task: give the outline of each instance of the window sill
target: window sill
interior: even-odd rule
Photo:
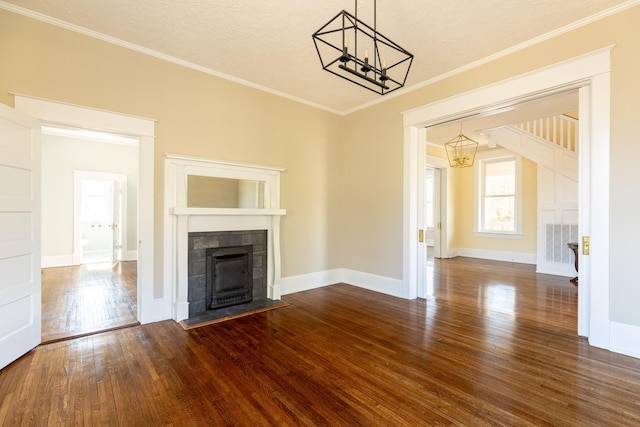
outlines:
[[[476,237],[489,238],[515,239],[522,239],[524,234],[516,232],[485,232],[477,231],[473,233]]]

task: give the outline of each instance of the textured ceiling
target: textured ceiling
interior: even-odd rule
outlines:
[[[354,1],[350,0],[105,0],[0,0],[0,7],[29,15],[31,11],[68,23],[180,61],[184,61],[209,72],[309,103],[336,112],[345,113],[380,100],[381,96],[353,84],[322,70],[311,35],[340,11],[355,12]],[[377,30],[416,56],[403,92],[414,86],[567,26],[639,2],[618,0],[446,0],[379,0],[377,4]],[[373,0],[361,0],[358,4],[359,19],[373,24]]]

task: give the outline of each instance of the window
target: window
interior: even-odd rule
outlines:
[[[506,157],[479,159],[477,198],[478,203],[476,215],[477,221],[476,231],[482,233],[503,235],[520,233],[521,213],[521,180],[520,175],[521,163],[520,159],[514,156]]]
[[[83,179],[81,182],[81,217],[84,222],[112,222],[111,217],[113,214],[113,181],[105,179],[104,180],[92,179]]]
[[[485,163],[484,168],[482,223],[482,231],[515,232],[515,160],[489,162]]]

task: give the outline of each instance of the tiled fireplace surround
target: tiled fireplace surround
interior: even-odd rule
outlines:
[[[189,319],[206,311],[206,303],[205,299],[206,289],[206,252],[208,248],[219,248],[252,245],[252,255],[253,301],[267,300],[267,230],[247,230],[243,231],[195,232],[188,233],[188,287]]]

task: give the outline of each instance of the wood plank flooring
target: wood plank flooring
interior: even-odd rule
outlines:
[[[588,346],[587,340],[576,336],[576,288],[565,278],[536,275],[529,266],[460,258],[434,261],[433,296],[426,300],[405,300],[341,284],[283,296],[286,307],[187,331],[171,320],[41,346],[0,372],[0,425],[17,426],[63,425],[284,426],[629,426],[640,425],[640,360]]]
[[[75,266],[48,268],[42,269],[42,339],[45,343],[106,330],[137,324],[136,288],[137,284],[137,261],[118,262],[115,266],[108,264],[86,264]]]

